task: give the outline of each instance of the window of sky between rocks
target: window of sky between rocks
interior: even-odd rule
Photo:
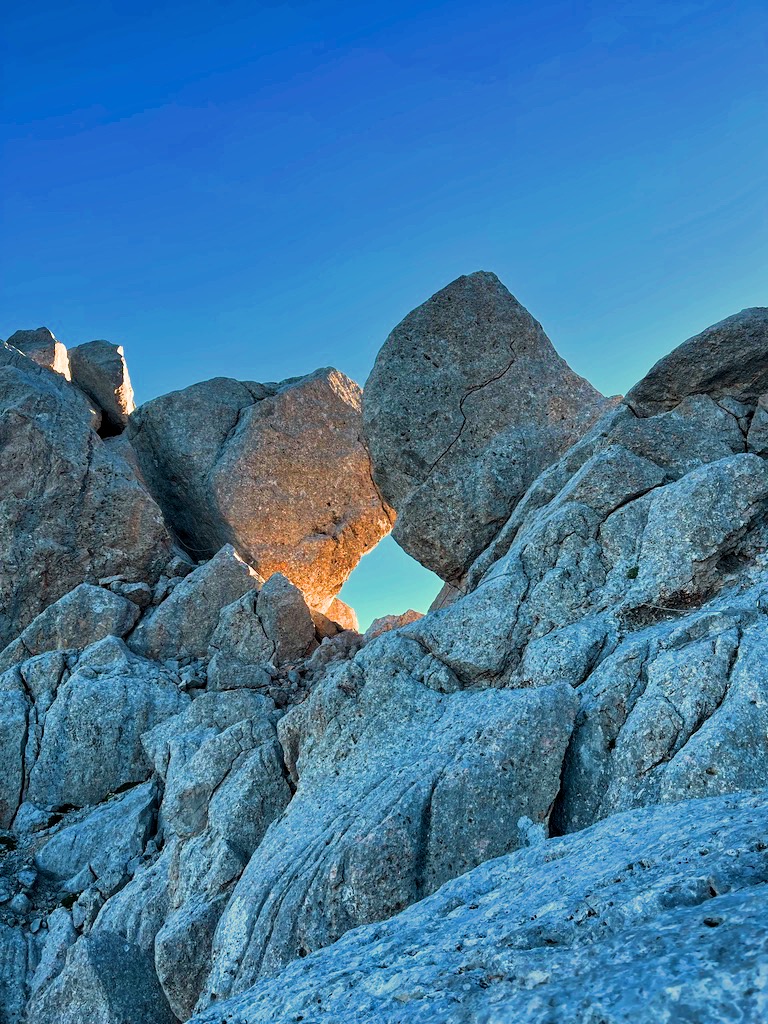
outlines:
[[[364,632],[375,618],[391,614],[401,614],[410,609],[425,613],[442,587],[442,580],[411,557],[389,535],[360,560],[339,594],[339,598],[355,609],[359,622],[360,630]]]

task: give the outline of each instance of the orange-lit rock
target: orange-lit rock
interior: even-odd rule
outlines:
[[[163,396],[140,407],[129,420],[129,435],[139,459],[144,478],[182,543],[198,559],[211,555],[225,543],[231,543],[264,579],[278,571],[301,589],[310,605],[324,612],[361,557],[391,529],[392,513],[383,503],[371,477],[369,457],[362,442],[361,391],[353,381],[332,368],[274,385],[218,378]]]

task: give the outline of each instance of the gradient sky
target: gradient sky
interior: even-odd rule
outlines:
[[[768,9],[765,2],[531,2],[349,3],[161,2],[41,3],[4,10],[2,30],[2,218],[0,336],[45,323],[70,346],[101,336],[124,344],[139,401],[214,375],[271,381],[333,364],[363,383],[384,337],[409,310],[463,272],[493,269],[540,321],[568,362],[606,393],[623,392],[661,355],[694,332],[746,306],[768,304]],[[426,606],[439,584],[387,541],[365,559],[344,591],[365,624],[375,614]]]

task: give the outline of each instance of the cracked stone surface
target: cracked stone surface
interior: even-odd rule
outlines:
[[[364,430],[378,488],[397,513],[393,536],[405,550],[447,581],[458,580],[499,529],[535,477],[573,443],[607,407],[607,401],[559,357],[541,327],[493,274],[480,272],[457,279],[407,316],[387,338],[365,386],[363,405]]]
[[[281,974],[192,1018],[191,1024],[279,1024],[300,1020],[307,1024],[434,1024],[468,1024],[553,1024],[557,1021],[605,1021],[614,1024],[691,1021],[701,1024],[763,1020],[768,1008],[768,928],[765,921],[768,910],[768,802],[765,792],[627,812],[576,835],[549,841],[481,865],[391,920],[356,930],[335,945],[294,963]]]
[[[69,349],[69,359],[73,382],[95,403],[102,413],[102,425],[107,427],[113,433],[118,433],[125,428],[128,418],[135,408],[134,395],[122,346],[102,340],[96,340]]]
[[[334,369],[326,369],[277,384],[262,384],[219,378],[154,400],[140,407],[130,419],[128,432],[146,481],[184,545],[196,558],[209,557],[224,544],[231,543],[264,579],[279,571],[303,591],[310,606],[325,611],[360,558],[391,529],[391,516],[372,481],[369,458],[361,439],[361,392],[355,383]]]

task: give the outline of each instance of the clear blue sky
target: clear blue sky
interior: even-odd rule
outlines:
[[[605,392],[623,392],[662,354],[691,334],[744,306],[768,303],[768,7],[760,2],[491,2],[387,3],[129,2],[41,2],[3,11],[3,117],[0,336],[45,323],[68,345],[101,336],[124,343],[139,400],[219,374],[268,381],[333,364],[363,383],[384,337],[406,312],[462,272],[493,269],[544,325],[562,355]],[[425,606],[437,584],[387,542],[364,560],[345,592],[367,622],[373,614]]]

